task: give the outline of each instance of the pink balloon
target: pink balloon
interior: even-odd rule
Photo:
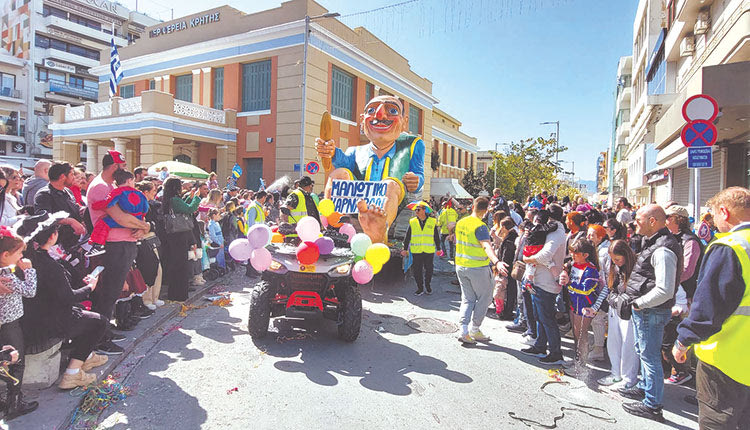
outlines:
[[[320,255],[327,255],[331,253],[335,247],[334,240],[329,237],[324,236],[317,239],[315,243],[318,247]]]
[[[243,238],[239,238],[231,242],[228,248],[229,253],[232,257],[234,259],[238,261],[245,261],[249,259],[253,250],[249,243],[247,239]]]
[[[351,241],[352,237],[356,234],[356,231],[352,224],[348,223],[344,223],[339,229],[339,232],[348,236],[348,241]]]
[[[254,249],[251,253],[250,261],[253,268],[260,272],[267,270],[270,266],[272,260],[272,256],[270,252],[265,248],[257,248],[259,249]]]
[[[321,223],[321,225],[323,229],[327,228],[329,224],[327,218],[323,216],[320,217]]]
[[[299,237],[304,241],[314,241],[320,236],[321,230],[320,223],[314,218],[310,216],[305,216],[298,222],[296,227],[296,231]]]
[[[253,249],[261,248],[266,246],[270,244],[272,233],[271,228],[264,224],[256,224],[251,226],[247,234],[247,238],[250,245]]]
[[[372,280],[373,276],[373,268],[370,263],[364,260],[361,260],[354,264],[352,271],[352,279],[359,284],[367,284]]]

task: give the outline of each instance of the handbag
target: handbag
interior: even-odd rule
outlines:
[[[631,304],[632,300],[628,294],[624,293],[617,293],[613,292],[607,297],[607,301],[610,307],[613,309],[620,319],[625,320],[630,320],[632,315],[632,306]]]
[[[170,209],[169,213],[165,215],[165,231],[169,234],[190,231],[192,231],[194,227],[192,217],[189,215],[181,213],[176,213]]]
[[[522,281],[526,268],[526,264],[522,261],[520,260],[516,260],[513,265],[511,272],[511,277],[516,280],[518,281]]]

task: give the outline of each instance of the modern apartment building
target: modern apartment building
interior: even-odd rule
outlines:
[[[632,90],[632,55],[619,58],[617,69],[613,126],[611,143],[608,155],[608,181],[607,186],[609,198],[609,204],[613,204],[615,198],[626,195],[628,163],[626,156],[630,132],[630,114]]]
[[[27,87],[29,77],[27,71],[27,60],[11,56],[10,54],[0,51],[0,154],[3,158],[4,163],[20,168],[23,163],[29,168],[30,164],[26,157],[28,146],[25,138],[28,114],[26,101],[23,89]]]
[[[446,178],[454,178],[460,181],[470,169],[477,173],[477,154],[479,150],[477,144],[477,139],[460,132],[461,122],[438,108],[433,108],[433,115],[432,138],[433,136],[432,152],[437,153],[440,161],[440,167],[433,171],[433,177]]]
[[[411,133],[421,135],[425,143],[425,194],[429,194],[430,154],[436,144],[449,158],[452,149],[453,161],[447,161],[444,175],[475,163],[476,140],[459,132],[460,122],[435,108],[438,101],[432,94],[432,82],[412,71],[407,60],[362,27],[351,29],[333,17],[321,17],[329,12],[313,0],[295,0],[282,3],[280,7],[248,15],[227,5],[146,28],[148,39],[119,50],[125,76],[119,87],[119,97],[108,99],[109,59],[105,54],[91,71],[99,78],[99,102],[78,107],[56,108],[53,141],[55,157],[78,162],[80,146],[97,155],[113,146],[126,154],[128,166],[149,165],[162,160],[179,159],[226,177],[236,162],[244,171],[240,185],[256,190],[262,177],[268,185],[281,176],[299,177],[302,166],[317,159],[314,144],[323,111],[332,113],[333,137],[340,148],[368,143],[357,122],[367,101],[379,94],[397,95],[403,102]],[[317,17],[310,24],[307,63],[304,58],[306,16]],[[323,189],[323,171],[313,175],[318,190]],[[96,159],[92,156],[89,169],[96,170]]]
[[[5,52],[25,61],[23,73],[30,77],[21,88],[16,82],[15,92],[22,97],[29,110],[29,115],[24,117],[23,138],[26,149],[24,156],[30,158],[51,157],[52,135],[48,128],[53,105],[81,106],[85,101],[96,101],[98,97],[98,77],[90,73],[89,69],[100,64],[102,57],[107,57],[113,32],[115,44],[121,47],[134,42],[142,37],[146,27],[159,22],[141,13],[129,10],[119,3],[106,0],[2,0],[2,35],[0,45]]]

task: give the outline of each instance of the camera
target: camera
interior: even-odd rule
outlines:
[[[12,360],[11,353],[16,350],[14,349],[8,349],[0,351],[0,362],[11,362]]]

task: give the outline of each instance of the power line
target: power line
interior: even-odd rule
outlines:
[[[368,14],[384,10],[398,7],[403,6],[407,4],[414,3],[421,0],[409,0],[406,1],[373,9],[365,11],[358,12],[341,16],[341,18],[344,18],[361,15]]]

